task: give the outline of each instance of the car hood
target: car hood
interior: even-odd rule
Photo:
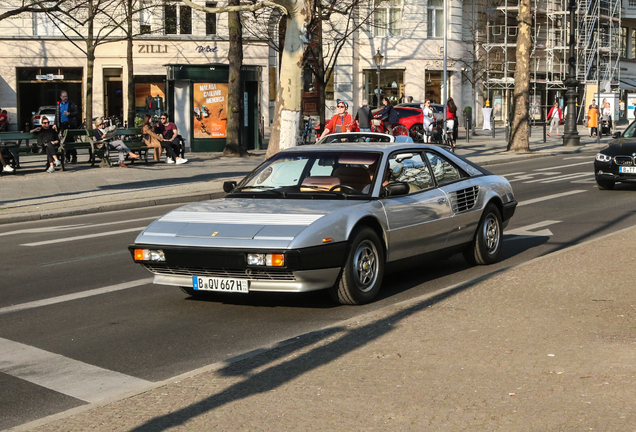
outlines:
[[[636,140],[633,138],[619,138],[610,142],[608,147],[602,150],[601,152],[606,155],[610,156],[625,155],[633,155],[636,151]]]
[[[346,212],[348,208],[359,205],[362,201],[329,200],[247,199],[235,198],[214,200],[190,204],[175,210],[159,218],[148,226],[135,240],[135,244],[210,247],[288,248],[293,239],[309,226],[327,215],[337,212]]]

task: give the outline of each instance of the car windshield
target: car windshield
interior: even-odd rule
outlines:
[[[319,140],[319,144],[329,143],[348,142],[391,142],[391,137],[386,134],[367,134],[360,132],[356,132],[352,133],[344,133],[330,134]]]
[[[636,122],[632,122],[625,131],[622,136],[622,137],[627,138],[632,138],[636,136]]]
[[[372,181],[376,173],[382,153],[362,151],[358,152],[346,151],[313,151],[311,152],[282,152],[267,161],[238,184],[231,196],[242,196],[255,193],[260,197],[285,198],[302,198],[308,196],[330,199],[355,198],[367,198],[370,194]]]

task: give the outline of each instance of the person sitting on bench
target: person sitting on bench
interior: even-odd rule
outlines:
[[[57,156],[57,152],[60,142],[58,134],[54,129],[50,127],[50,121],[47,116],[42,116],[41,121],[41,125],[31,130],[30,133],[37,133],[37,140],[38,146],[46,148],[48,168],[46,172],[51,173],[55,172],[55,167],[61,166],[61,162]]]
[[[106,139],[108,145],[119,152],[119,167],[128,167],[124,162],[127,153],[131,159],[135,159],[141,157],[134,153],[127,147],[123,141],[119,140],[112,140]],[[98,117],[95,121],[94,125],[95,125],[94,133],[95,137],[99,142],[105,139],[106,132],[103,126],[103,117]]]

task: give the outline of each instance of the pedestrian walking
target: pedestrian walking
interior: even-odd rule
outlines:
[[[551,136],[554,127],[556,126],[556,136],[559,137],[559,129],[561,121],[563,117],[562,111],[559,107],[559,105],[556,100],[553,105],[548,114],[548,118],[550,122],[550,130],[546,135]]]
[[[366,99],[362,100],[362,105],[357,111],[355,119],[358,125],[359,130],[362,132],[370,132],[371,130],[370,119],[371,121],[371,112]]]

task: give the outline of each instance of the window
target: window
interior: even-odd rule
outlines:
[[[458,180],[462,178],[462,173],[453,165],[447,160],[441,156],[435,153],[427,153],[427,157],[438,185],[440,186]]]
[[[332,68],[329,68],[325,70],[325,77],[329,76],[328,80],[325,84],[325,99],[328,100],[334,100],[334,75],[335,73]]]
[[[429,0],[428,3],[427,19],[428,19],[427,33],[428,37],[443,37],[443,26],[444,22],[443,0]]]
[[[217,19],[216,13],[212,13],[206,12],[206,35],[217,35],[217,23],[216,19]],[[217,6],[217,4],[212,2],[206,2],[206,7],[213,8]]]
[[[374,35],[377,37],[386,37],[384,36],[394,37],[401,36],[402,32],[402,24],[401,20],[402,16],[402,0],[375,0],[374,23]]]
[[[626,58],[627,56],[627,28],[623,27],[621,27],[620,32],[620,57]]]
[[[140,19],[140,34],[150,34],[152,31],[152,22],[151,3],[148,1],[142,1],[141,3],[140,16],[139,21]]]
[[[392,155],[389,159],[389,171],[387,180],[390,182],[404,182],[409,183],[410,193],[429,188],[434,186],[434,182],[427,164],[422,158],[422,155],[418,153],[400,153]]]
[[[166,4],[164,7],[164,28],[165,34],[192,34],[192,15],[190,7],[181,5]]]
[[[632,59],[636,59],[636,30],[632,29],[634,30],[631,30],[631,40],[632,44],[631,49],[631,57]]]
[[[58,36],[62,35],[62,31],[55,24],[52,17],[47,13],[33,13],[33,34],[41,36]]]

